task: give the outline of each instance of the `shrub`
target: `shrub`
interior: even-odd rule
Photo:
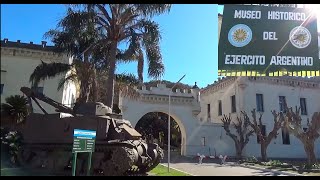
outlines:
[[[282,165],[281,161],[277,160],[270,160],[269,162],[265,163],[265,165],[270,166],[278,167],[282,166]]]
[[[310,165],[304,164],[303,167],[303,169],[319,169],[320,171],[320,164],[316,164]]]
[[[250,157],[249,156],[246,160],[246,162],[252,163],[256,163],[259,162],[257,158],[254,156]]]
[[[17,162],[18,155],[21,145],[22,137],[21,133],[20,133],[16,131],[12,131],[5,133],[2,133],[6,131],[3,129],[1,129],[1,137],[3,134],[5,135],[1,138],[2,146],[5,151],[4,152],[8,153],[10,158],[11,162],[15,164],[19,162]]]

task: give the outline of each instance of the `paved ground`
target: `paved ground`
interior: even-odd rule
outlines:
[[[196,176],[286,176],[282,174],[278,174],[261,170],[257,170],[243,167],[236,166],[233,162],[228,162],[224,165],[220,165],[218,159],[204,159],[202,164],[198,164],[198,159],[196,158],[186,157],[182,157],[174,153],[173,152],[171,156],[170,167],[173,168],[186,172]],[[167,166],[167,163],[166,154],[165,152],[165,156],[161,163],[162,165]]]
[[[181,162],[177,163],[170,163],[170,167],[189,173],[196,176],[284,176],[286,175],[281,175],[270,172],[268,172],[246,168],[228,165],[222,165],[214,163],[205,163],[201,164],[193,163],[184,163]],[[166,162],[163,165],[167,166]]]

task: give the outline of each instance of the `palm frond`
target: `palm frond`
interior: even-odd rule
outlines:
[[[130,29],[130,33],[129,44],[128,48],[123,52],[120,51],[117,55],[117,61],[121,63],[121,62],[126,63],[130,62],[138,60],[137,59],[137,55],[139,52],[141,48],[141,46],[139,41],[139,37],[136,32],[132,29]]]
[[[117,95],[121,95],[121,96],[133,99],[137,99],[139,97],[139,93],[136,91],[135,86],[137,86],[139,84],[139,80],[132,74],[126,74],[122,73],[124,74],[116,74],[115,92],[121,94],[115,94]]]
[[[135,75],[131,74],[127,74],[123,73],[124,74],[116,74],[115,77],[116,77],[116,81],[117,83],[121,83],[129,85],[135,86],[139,84],[139,80],[137,79]]]
[[[137,66],[138,73],[138,77],[140,82],[143,83],[143,78],[144,62],[144,57],[143,53],[141,49],[140,48],[137,55],[138,65],[137,64],[138,68]]]
[[[46,33],[45,33],[44,37],[49,38],[54,42],[56,47],[61,50],[63,50],[70,55],[77,56],[75,57],[80,58],[83,52],[89,48],[87,47],[93,46],[99,37],[99,36],[94,23],[96,15],[94,11],[75,10],[69,7],[67,10],[66,16],[61,19],[58,23],[56,30],[50,30]]]
[[[66,77],[61,78],[58,84],[57,90],[59,91],[60,90],[64,87],[64,84],[70,81],[73,82],[78,83],[78,79],[77,74],[71,74]]]
[[[5,102],[7,103],[2,103],[1,106],[1,113],[2,113],[7,116],[12,117],[15,121],[15,123],[19,123],[19,122],[23,121],[28,114],[29,113],[28,110],[27,106],[28,104],[27,98],[26,98],[23,96],[17,95],[13,95],[15,96],[10,96],[5,99]]]
[[[149,77],[158,79],[159,78],[164,74],[164,65],[162,61],[162,58],[160,50],[160,41],[161,37],[158,24],[156,22],[152,21],[143,21],[142,23],[145,31],[143,37],[143,44],[145,48],[148,62],[149,66],[148,67],[148,75]]]
[[[170,11],[172,5],[170,4],[134,4],[135,8],[136,6],[136,11],[147,17],[153,17],[153,16],[162,14]]]
[[[114,94],[120,93],[121,96],[124,97],[132,99],[137,99],[141,96],[140,95],[136,90],[134,87],[123,84],[116,83],[115,86],[116,93]]]
[[[45,80],[49,78],[52,78],[61,74],[65,73],[71,69],[72,67],[73,66],[68,64],[62,63],[55,63],[57,62],[50,63],[46,63],[42,61],[42,63],[37,66],[31,75],[29,79],[29,80],[32,84],[33,87],[38,85],[41,80]]]

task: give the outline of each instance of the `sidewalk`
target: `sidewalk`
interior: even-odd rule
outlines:
[[[198,164],[198,158],[194,157],[188,157],[176,155],[172,155],[171,158],[170,168],[174,168],[176,169],[195,176],[294,176],[297,174],[286,173],[279,171],[272,170],[259,168],[246,167],[242,165],[237,164],[233,162],[226,162],[226,164],[222,165],[219,164],[220,160],[218,159],[204,159],[202,164]],[[161,162],[162,165],[167,166],[166,153],[164,158]]]
[[[214,163],[205,163],[201,164],[186,162],[184,163],[180,162],[178,163],[170,163],[170,167],[174,168],[193,175],[196,176],[285,176],[287,175],[272,172],[264,170],[253,169],[226,164],[227,165],[222,165]],[[167,163],[162,163],[162,165],[167,166]]]

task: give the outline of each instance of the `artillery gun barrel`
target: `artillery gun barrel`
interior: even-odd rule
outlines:
[[[66,106],[58,102],[57,102],[41,93],[36,92],[31,89],[27,87],[21,87],[20,91],[24,93],[26,96],[30,97],[34,100],[36,101],[37,105],[42,109],[43,109],[40,104],[35,100],[37,99],[38,99],[54,107],[55,107],[57,112],[68,113],[74,115],[76,115],[75,114],[72,108]]]

